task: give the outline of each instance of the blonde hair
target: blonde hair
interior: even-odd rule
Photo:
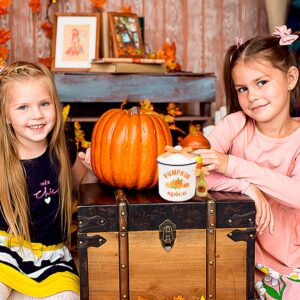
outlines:
[[[52,74],[44,65],[19,61],[13,63],[5,68],[0,73],[0,173],[0,205],[1,211],[9,227],[9,231],[17,238],[21,237],[30,242],[29,224],[30,220],[26,179],[26,175],[22,163],[19,158],[16,136],[13,129],[8,121],[7,112],[7,105],[10,100],[10,87],[14,82],[34,79],[40,81],[47,88],[54,103],[56,114],[56,121],[54,127],[48,137],[50,158],[52,162],[57,159],[60,165],[58,182],[59,186],[60,212],[62,216],[61,223],[63,234],[69,237],[70,233],[72,197],[70,166],[66,144],[64,126],[64,122],[62,116],[61,107],[54,82]]]

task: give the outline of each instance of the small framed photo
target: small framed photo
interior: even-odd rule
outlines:
[[[73,70],[84,71],[90,69],[92,60],[99,57],[100,23],[100,13],[56,13],[55,18],[53,32],[53,40],[52,51],[54,58],[52,62],[52,70]]]
[[[133,13],[113,12],[109,12],[109,16],[110,30],[112,34],[112,39],[115,57],[144,57],[144,47],[141,35],[141,31],[137,15]]]

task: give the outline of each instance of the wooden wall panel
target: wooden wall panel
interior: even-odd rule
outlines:
[[[197,72],[214,72],[217,77],[217,89],[216,104],[217,108],[224,103],[223,90],[221,78],[221,69],[223,57],[227,48],[234,43],[237,36],[247,39],[258,33],[268,33],[266,12],[264,0],[150,0],[108,0],[104,10],[111,11],[119,11],[123,5],[132,7],[132,10],[140,16],[144,16],[144,34],[145,44],[154,51],[161,49],[164,41],[175,42],[177,50],[177,60],[182,65],[183,70]],[[7,44],[11,49],[8,61],[19,60],[37,61],[40,57],[49,57],[51,53],[51,40],[45,37],[45,33],[40,29],[40,25],[45,21],[49,0],[40,0],[42,5],[41,10],[38,14],[32,14],[32,10],[24,0],[13,0],[9,15],[0,16],[0,28],[10,28],[13,37]],[[95,12],[96,10],[90,0],[57,0],[57,4],[52,4],[48,12],[53,20],[54,12]]]
[[[186,26],[184,26],[185,44],[184,46],[185,48],[184,56],[182,58],[182,66],[185,70],[195,72],[204,72],[204,67],[203,63],[204,61],[203,57],[204,53],[203,42],[204,34],[203,36],[204,28],[204,17],[203,19],[204,11],[204,0],[187,0],[187,8],[186,15],[184,19]]]
[[[26,60],[34,60],[36,56],[36,50],[34,47],[35,43],[32,10],[28,6],[24,5],[24,0],[13,0],[10,9],[10,27],[12,38],[12,46],[10,54],[10,60],[17,60],[21,59]]]

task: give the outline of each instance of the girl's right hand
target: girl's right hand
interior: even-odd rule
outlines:
[[[80,160],[85,167],[89,170],[92,171],[91,160],[91,151],[90,147],[86,149],[86,152],[79,152],[78,154],[78,158],[79,156]]]
[[[257,227],[256,229],[260,236],[269,225],[269,230],[270,234],[273,234],[274,230],[274,219],[270,204],[269,204],[267,200],[263,194],[255,185],[252,184],[251,183],[245,192],[246,196],[247,195],[252,199],[254,200],[256,209],[256,222]]]

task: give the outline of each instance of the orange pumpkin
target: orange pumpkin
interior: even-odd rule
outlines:
[[[193,149],[191,150],[202,149],[208,149],[211,147],[210,143],[203,135],[200,129],[200,128],[201,127],[196,125],[190,133],[181,141],[180,145],[183,147],[190,147]]]
[[[96,176],[104,183],[115,187],[133,189],[144,189],[153,187],[158,183],[157,164],[156,158],[163,153],[166,145],[172,145],[172,139],[170,131],[167,124],[161,116],[154,111],[144,110],[134,107],[129,110],[117,109],[113,109],[109,110],[102,115],[96,123],[92,133],[91,156],[91,162],[93,170]]]

